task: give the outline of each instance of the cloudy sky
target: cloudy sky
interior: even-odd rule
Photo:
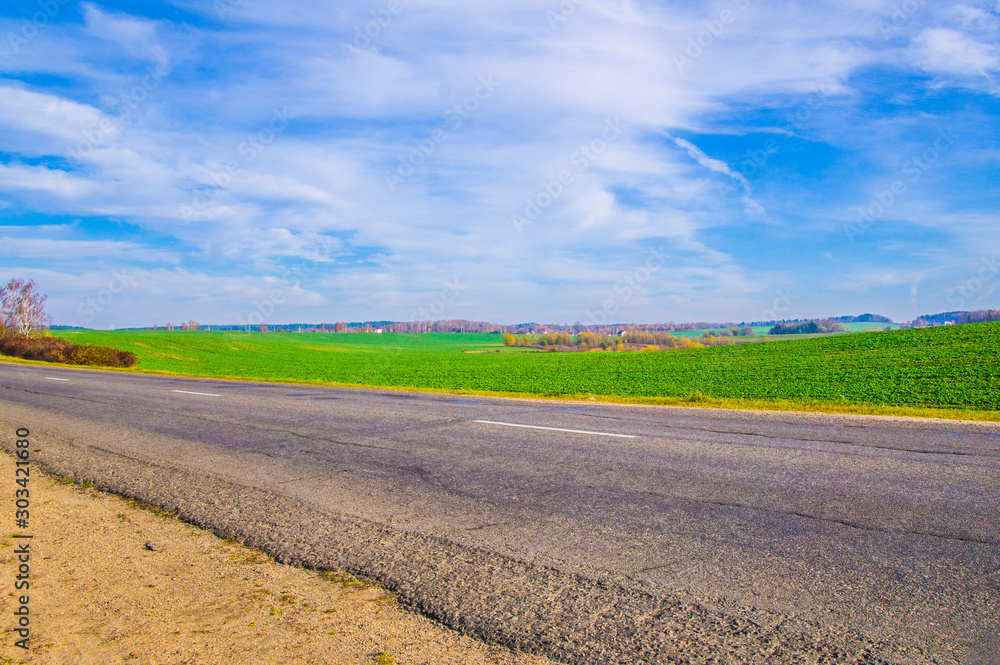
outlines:
[[[216,324],[467,318],[505,322],[753,320],[878,312],[902,321],[923,313],[1000,306],[1000,1],[893,0],[668,2],[649,0],[375,0],[368,2],[219,0],[130,3],[39,0],[5,3],[0,11],[0,279],[31,277],[40,283],[55,323],[103,328],[197,321]]]

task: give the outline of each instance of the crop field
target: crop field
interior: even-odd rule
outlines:
[[[684,401],[739,400],[758,403],[786,402],[846,406],[858,405],[1000,411],[1000,322],[923,329],[825,336],[817,338],[700,349],[631,353],[547,353],[534,351],[482,353],[503,348],[499,334],[325,334],[137,331],[68,331],[55,334],[73,342],[108,346],[137,353],[141,360],[136,370],[207,377],[433,389],[448,391],[556,396],[595,396],[613,398],[659,398]]]

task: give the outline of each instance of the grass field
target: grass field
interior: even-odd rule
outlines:
[[[888,412],[892,409],[944,409],[985,412],[1000,411],[1000,322],[924,329],[828,336],[810,339],[698,349],[632,353],[461,353],[503,348],[500,336],[484,334],[290,334],[274,333],[113,331],[59,332],[58,336],[77,343],[103,345],[134,352],[141,358],[138,370],[208,377],[432,389],[445,391],[546,396],[596,396],[601,399],[663,403],[701,403],[718,406],[810,407],[818,410]]]

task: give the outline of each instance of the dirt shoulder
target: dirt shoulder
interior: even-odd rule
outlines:
[[[554,662],[478,642],[402,608],[388,591],[345,575],[319,573],[279,564],[265,554],[216,537],[211,533],[114,495],[65,484],[31,469],[31,647],[30,654],[15,646],[13,611],[17,606],[14,588],[17,563],[13,552],[20,543],[10,536],[14,514],[14,462],[9,454],[0,453],[0,478],[11,490],[2,492],[3,529],[0,550],[0,586],[3,603],[0,638],[0,663],[158,664],[271,663],[389,663],[542,665]]]

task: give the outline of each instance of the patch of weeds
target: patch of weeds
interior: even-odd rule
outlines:
[[[249,552],[241,550],[230,552],[229,556],[229,560],[234,563],[245,565],[263,564],[272,561],[271,557],[264,551],[251,548]]]
[[[390,656],[384,651],[380,651],[373,656],[374,662],[380,665],[391,665],[397,661],[394,657]]]
[[[344,589],[364,589],[373,588],[379,586],[374,581],[357,577],[341,571],[321,571],[320,576],[329,582],[340,585]]]
[[[270,615],[273,616],[283,615],[284,611],[275,607],[272,605],[270,606],[269,607]]]
[[[155,505],[139,499],[131,498],[127,498],[126,501],[129,506],[144,510],[158,516],[171,517],[175,517],[177,513],[174,511],[166,509],[161,506]]]
[[[713,401],[713,398],[699,390],[696,390],[688,395],[685,399],[686,402],[691,403],[704,403]]]
[[[375,598],[373,602],[378,605],[384,606],[397,604],[397,599],[395,595],[389,592],[385,591],[376,598]]]
[[[284,602],[288,604],[295,604],[296,602],[292,595],[287,593],[278,597],[279,602]]]

